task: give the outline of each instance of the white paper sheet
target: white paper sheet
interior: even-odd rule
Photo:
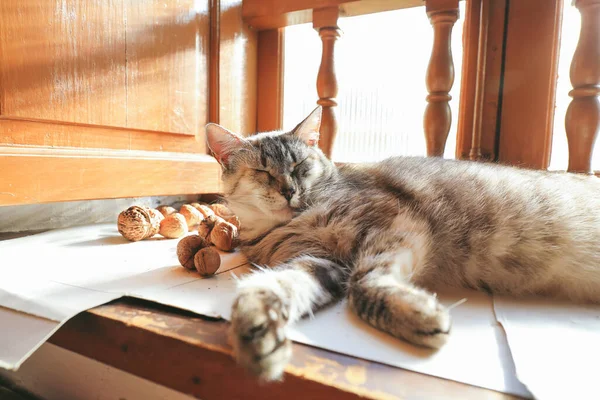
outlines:
[[[0,307],[0,368],[11,370],[17,368],[40,346],[60,327],[60,323],[9,309]]]
[[[516,378],[512,361],[502,330],[495,320],[492,309],[491,299],[484,294],[465,289],[438,294],[443,303],[448,306],[466,297],[467,302],[453,309],[452,333],[446,345],[437,352],[417,347],[396,339],[365,324],[343,304],[339,304],[316,315],[315,319],[301,322],[292,331],[291,338],[296,341],[382,363],[490,389],[528,397],[530,393]]]
[[[494,303],[497,319],[504,327],[515,364],[518,377],[538,399],[600,399],[600,306],[586,306],[569,304],[547,300],[518,300],[496,297]]]
[[[55,231],[0,243],[0,305],[61,322],[84,310],[124,295],[142,298],[181,308],[205,315],[229,318],[230,308],[234,298],[234,280],[229,269],[242,265],[246,261],[238,254],[226,254],[219,275],[206,279],[179,266],[175,253],[177,240],[153,240],[131,243],[119,236],[114,225],[95,225]],[[387,364],[495,390],[527,396],[528,392],[516,379],[505,339],[494,318],[490,298],[478,292],[464,291],[457,293],[442,294],[440,298],[447,305],[467,296],[468,301],[453,310],[453,332],[449,343],[437,353],[417,348],[370,328],[352,314],[341,304],[318,313],[314,319],[300,321],[291,331],[292,339],[299,342]],[[30,329],[25,322],[6,321],[0,314],[0,324],[8,323],[22,330]],[[9,367],[18,357],[0,359]],[[247,271],[247,266],[235,269],[237,276]],[[23,348],[21,360],[29,354]],[[0,357],[7,352],[0,348]],[[2,340],[0,347],[8,343]]]

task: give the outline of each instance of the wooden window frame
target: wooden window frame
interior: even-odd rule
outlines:
[[[456,158],[496,162],[530,168],[547,169],[550,160],[563,0],[533,0],[526,2],[510,0],[467,1],[463,37],[463,61],[458,120]],[[259,71],[277,71],[259,76],[258,94],[258,102],[259,128],[281,129],[283,78],[283,45],[274,46],[272,40],[259,40],[258,61]],[[298,3],[251,0],[244,2],[243,13],[247,22],[260,30],[259,37],[277,34],[282,41],[281,27],[313,21],[309,7],[323,7],[323,1],[308,0]],[[399,1],[369,6],[367,2],[361,1],[349,3],[343,0],[328,0],[326,6],[339,6],[341,15],[356,15],[422,5]],[[267,110],[278,110],[269,121]],[[533,54],[527,62],[523,61],[528,54]],[[528,18],[534,10],[537,18]],[[261,48],[266,43],[268,50]]]

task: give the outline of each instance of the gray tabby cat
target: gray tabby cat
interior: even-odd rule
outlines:
[[[438,301],[432,291],[439,284],[464,287],[517,296],[543,295],[575,301],[600,303],[600,180],[594,177],[518,169],[504,166],[434,158],[396,157],[375,164],[334,166],[317,147],[322,110],[318,107],[290,133],[270,132],[243,138],[215,124],[207,125],[207,143],[223,169],[224,192],[229,205],[241,220],[242,250],[250,261],[266,268],[240,279],[238,296],[232,308],[231,338],[237,361],[264,380],[279,379],[291,355],[291,343],[286,337],[286,327],[303,316],[346,296],[350,307],[359,317],[373,326],[394,336],[422,346],[438,348],[446,342],[451,324],[449,313]]]

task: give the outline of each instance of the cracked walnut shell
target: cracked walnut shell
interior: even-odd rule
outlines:
[[[119,233],[127,239],[131,241],[139,241],[153,236],[158,232],[162,218],[162,216],[158,211],[142,206],[132,206],[119,214],[117,223]]]

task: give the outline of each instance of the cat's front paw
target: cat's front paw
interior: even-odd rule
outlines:
[[[280,379],[286,366],[291,358],[291,342],[286,336],[285,330],[288,318],[288,314],[284,304],[278,295],[266,289],[248,288],[240,293],[233,306],[232,313],[230,337],[234,351],[234,356],[239,364],[261,379],[267,381]]]
[[[419,290],[414,290],[400,295],[398,301],[395,305],[401,310],[394,310],[403,316],[399,319],[397,329],[400,335],[415,344],[431,348],[437,349],[443,346],[447,341],[449,337],[451,325],[451,319],[448,310],[440,304],[436,297],[426,292]]]

